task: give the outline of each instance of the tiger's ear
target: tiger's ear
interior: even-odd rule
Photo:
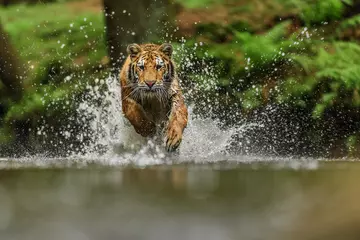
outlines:
[[[142,50],[140,46],[138,44],[132,43],[134,44],[129,44],[127,47],[127,52],[129,56],[130,54],[130,57],[132,60],[137,57]]]
[[[172,57],[173,48],[171,44],[167,43],[162,44],[159,48],[159,51],[163,52],[166,55],[170,58]]]

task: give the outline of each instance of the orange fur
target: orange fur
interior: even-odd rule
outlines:
[[[134,128],[136,132],[144,137],[151,137],[160,132],[165,132],[165,143],[167,151],[173,151],[177,149],[181,142],[184,129],[186,128],[188,119],[188,113],[176,73],[175,66],[171,58],[172,54],[172,48],[170,44],[157,45],[153,44],[146,44],[142,45],[132,44],[128,46],[128,56],[120,72],[120,78],[122,102],[122,109],[125,116],[130,122]]]

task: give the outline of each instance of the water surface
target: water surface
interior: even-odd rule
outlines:
[[[321,239],[360,239],[360,189],[358,185],[360,178],[360,162],[322,161],[299,161],[292,159],[287,161],[239,163],[153,165],[144,167],[126,166],[101,166],[97,164],[86,164],[49,165],[41,167],[23,163],[26,161],[2,160],[0,174],[0,240],[6,240],[70,240],[157,239],[185,240],[190,239],[224,240]]]

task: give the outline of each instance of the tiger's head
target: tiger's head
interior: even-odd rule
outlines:
[[[172,55],[173,49],[171,45],[167,43],[161,44],[163,45],[147,44],[141,45],[133,44],[128,45],[127,50],[131,62],[128,71],[129,86],[132,88],[132,94],[135,98],[154,97],[161,99],[168,96],[168,92],[175,75],[174,65],[172,61]]]

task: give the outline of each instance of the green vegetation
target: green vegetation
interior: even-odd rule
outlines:
[[[104,38],[104,25],[102,13],[84,13],[80,15],[71,12],[62,4],[52,4],[48,5],[33,5],[35,6],[19,5],[4,9],[0,9],[1,21],[5,25],[5,29],[10,35],[13,43],[20,54],[24,61],[31,70],[31,74],[35,77],[44,77],[43,71],[48,71],[50,66],[56,67],[56,65],[62,65],[62,73],[72,73],[77,70],[89,69],[101,63],[102,58],[106,55],[106,48]],[[31,78],[28,80],[39,80]]]
[[[227,102],[240,103],[242,112],[248,116],[270,105],[293,109],[291,114],[285,118],[298,118],[312,123],[312,127],[301,129],[303,138],[307,140],[307,144],[319,146],[333,142],[344,143],[338,148],[350,149],[349,144],[353,146],[360,129],[357,123],[359,119],[358,115],[360,104],[360,72],[359,68],[360,48],[356,40],[359,23],[359,14],[349,18],[343,17],[347,8],[351,7],[352,1],[330,0],[306,1],[279,1],[288,9],[292,18],[272,25],[270,30],[266,24],[252,32],[250,28],[243,27],[254,25],[253,19],[244,19],[241,23],[225,25],[204,24],[198,27],[198,34],[195,41],[189,41],[189,47],[197,41],[202,41],[207,44],[196,53],[199,59],[206,58],[217,65],[221,63],[222,67],[216,83],[220,92],[226,92],[228,97]],[[289,12],[273,16],[273,22],[277,18],[286,17]],[[265,17],[273,13],[265,11]],[[330,125],[338,129],[329,130]],[[219,33],[227,35],[219,37]],[[209,35],[209,29],[214,30]],[[249,1],[248,6],[253,5]]]
[[[210,5],[217,4],[221,4],[224,2],[221,0],[175,0],[175,2],[181,4],[185,7],[190,9],[197,8],[203,8]]]
[[[309,0],[291,0],[284,3],[299,9],[299,15],[302,20],[308,25],[318,24],[322,24],[325,22],[330,21],[341,20],[343,16],[346,6],[351,6],[353,0],[319,0],[315,1]]]
[[[19,53],[24,69],[27,73],[24,86],[26,90],[21,101],[14,103],[7,98],[3,96],[0,106],[6,110],[4,116],[0,116],[0,131],[8,134],[1,134],[0,143],[5,143],[12,139],[11,127],[14,122],[22,122],[32,119],[30,128],[35,129],[42,123],[37,121],[42,115],[44,119],[59,119],[59,115],[64,113],[63,105],[68,106],[65,110],[70,112],[75,110],[69,108],[78,95],[84,92],[85,86],[101,75],[107,64],[103,16],[101,12],[96,13],[88,12],[78,14],[62,3],[43,5],[16,5],[6,8],[0,8],[1,21],[9,35],[14,46]]]
[[[176,2],[183,5],[182,12],[201,13],[209,18],[193,26],[197,33],[187,38],[185,46],[195,52],[192,66],[182,66],[182,75],[187,76],[183,82],[189,89],[193,81],[203,89],[195,94],[191,92],[190,98],[199,101],[210,97],[214,103],[213,115],[222,116],[230,122],[246,119],[250,121],[261,118],[259,113],[271,106],[285,110],[281,116],[285,128],[294,129],[292,124],[296,123],[299,139],[304,142],[302,147],[311,146],[314,153],[337,155],[332,152],[333,148],[342,149],[341,154],[354,154],[359,137],[360,83],[360,46],[358,45],[360,21],[360,15],[346,14],[356,1],[346,0],[293,0],[257,1],[187,0]],[[65,109],[70,115],[75,111],[73,101],[85,91],[85,86],[92,83],[94,79],[106,73],[108,64],[105,39],[104,20],[103,13],[84,10],[81,14],[72,12],[66,4],[59,2],[45,5],[15,5],[8,8],[0,8],[1,21],[18,51],[28,73],[25,83],[25,93],[21,101],[14,103],[5,95],[1,97],[0,112],[0,143],[6,143],[11,140],[12,124],[17,121],[25,122],[31,119],[30,127],[35,130],[41,123],[38,116],[42,116],[55,125],[60,123],[59,117]],[[275,131],[268,131],[268,142],[275,141],[280,145],[277,149],[286,149],[290,151],[285,142],[292,137],[282,139],[284,134],[278,131],[279,122],[276,117],[267,127]],[[205,87],[209,82],[202,69],[204,63],[212,66],[211,71],[217,74],[211,79],[212,88]],[[226,118],[230,110],[235,112],[239,119]],[[208,109],[200,105],[196,111],[209,114]],[[0,84],[0,93],[5,93],[4,86]],[[220,17],[214,14],[217,10],[221,11]],[[261,139],[264,134],[253,136]],[[55,105],[66,107],[56,109]],[[226,19],[227,24],[220,20]],[[319,147],[325,151],[318,151]]]

